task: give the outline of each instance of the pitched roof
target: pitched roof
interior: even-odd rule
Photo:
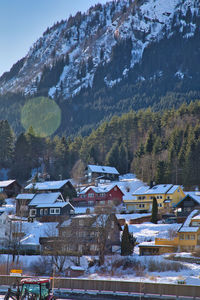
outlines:
[[[151,188],[150,188],[147,186],[143,186],[136,190],[133,194],[133,195],[137,195],[152,194],[165,194],[174,186],[171,184],[158,184],[160,185],[156,185]]]
[[[48,205],[46,204],[51,204],[55,203],[58,198],[61,194],[62,193],[57,192],[55,193],[46,193],[36,194],[32,200],[29,204],[29,206],[37,206],[43,204]],[[65,201],[60,201],[63,202]]]
[[[105,185],[107,184],[96,186],[89,186],[83,189],[79,192],[79,195],[86,194],[91,188],[95,193],[99,194],[97,193],[106,193],[113,189],[115,186],[119,188],[121,190],[117,184],[118,183],[111,183],[113,184],[109,184]]]
[[[168,194],[172,194],[179,188],[181,187],[178,185],[173,185],[167,193]]]
[[[138,195],[145,194],[149,188],[149,186],[142,186],[140,187],[133,192],[133,195]]]
[[[16,198],[18,201],[18,199],[21,200],[32,200],[35,195],[36,194],[26,193],[24,194],[18,194]]]
[[[31,183],[25,187],[25,190],[28,190],[33,188],[34,186],[34,189],[39,190],[57,190],[61,188],[68,182],[70,182],[70,180],[66,179],[68,180],[52,181],[40,182],[34,183],[36,184]]]
[[[62,208],[68,205],[70,205],[73,209],[73,206],[68,202],[57,202],[55,203],[49,203],[45,204],[45,203],[37,205],[37,208],[51,208],[49,207],[54,208]]]
[[[88,165],[88,170],[89,168],[92,172],[99,173],[112,174],[119,175],[119,172],[117,171],[115,167],[106,166],[92,165]]]
[[[178,202],[175,206],[176,207],[189,196],[191,198],[196,202],[198,203],[196,204],[200,204],[200,192],[197,192],[193,191],[191,192],[185,192],[185,194],[186,196]]]
[[[7,180],[5,181],[0,181],[0,188],[3,188],[8,186],[17,180]]]

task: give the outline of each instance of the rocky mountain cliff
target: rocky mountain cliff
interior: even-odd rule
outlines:
[[[174,100],[164,99],[169,92],[182,93],[191,92],[190,101],[199,97],[199,70],[198,66],[200,55],[200,9],[198,0],[120,0],[111,1],[104,5],[99,4],[91,8],[85,13],[78,12],[75,16],[56,24],[52,28],[48,28],[41,38],[31,48],[26,56],[15,64],[9,72],[3,74],[0,79],[0,95],[11,93],[21,94],[29,97],[41,95],[49,96],[55,99],[61,106],[64,114],[70,111],[70,118],[63,120],[61,127],[63,132],[68,127],[80,129],[81,126],[92,127],[94,123],[101,121],[103,117],[129,110],[130,108],[138,109],[150,106],[159,109],[166,106]],[[78,110],[82,117],[76,116]],[[178,95],[178,103],[182,101]]]

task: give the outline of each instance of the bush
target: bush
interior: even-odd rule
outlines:
[[[192,255],[196,257],[200,257],[200,248],[196,248],[192,253]]]
[[[173,271],[177,272],[183,269],[185,269],[187,268],[180,263],[178,262],[168,262],[162,261],[158,263],[156,260],[152,259],[148,261],[148,265],[147,267],[149,272],[160,272]]]
[[[52,270],[52,262],[50,258],[45,256],[43,256],[38,259],[38,260],[31,263],[30,265],[30,269],[34,274],[36,276],[43,276],[51,274]]]

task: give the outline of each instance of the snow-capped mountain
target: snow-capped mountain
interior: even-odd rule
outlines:
[[[71,17],[66,21],[62,21],[46,31],[40,39],[35,42],[25,57],[14,65],[9,72],[3,74],[0,80],[0,93],[5,94],[9,92],[20,93],[27,95],[48,95],[54,98],[60,97],[62,101],[79,94],[81,90],[91,88],[98,83],[99,73],[103,78],[103,83],[106,88],[115,86],[127,78],[142,61],[144,53],[150,46],[163,40],[170,40],[175,35],[180,34],[183,41],[191,39],[195,34],[199,34],[200,16],[199,0],[120,0],[111,1],[104,5],[99,4],[91,8],[84,14],[78,12],[75,17]],[[163,71],[159,62],[157,67],[151,72],[136,72],[134,79],[135,83],[158,77],[162,77]],[[182,79],[186,76],[190,77],[189,72],[181,61],[173,72],[175,78]]]

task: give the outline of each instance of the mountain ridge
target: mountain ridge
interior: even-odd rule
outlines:
[[[162,0],[130,1],[121,0],[119,1],[111,1],[104,5],[98,4],[84,13],[77,12],[75,16],[56,24],[46,30],[41,38],[37,40],[26,56],[16,63],[9,72],[4,73],[0,78],[0,91],[1,97],[9,93],[21,94],[24,99],[37,96],[48,96],[54,98],[61,108],[63,115],[61,127],[58,132],[69,134],[80,131],[85,134],[104,119],[110,118],[114,114],[120,114],[127,111],[150,107],[154,110],[181,105],[184,101],[188,102],[200,98],[200,73],[198,69],[198,63],[200,56],[200,11],[197,0],[193,1],[172,0],[166,1]]]

